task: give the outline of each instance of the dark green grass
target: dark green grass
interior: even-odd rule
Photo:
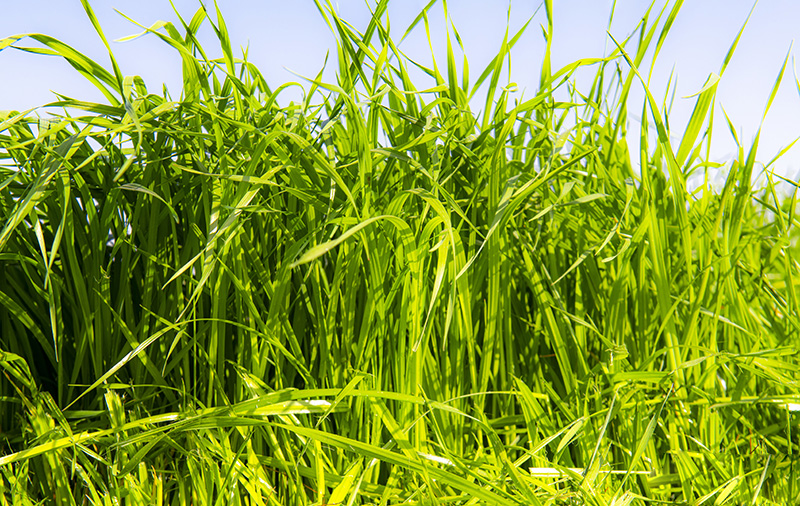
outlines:
[[[517,101],[499,81],[517,34],[507,33],[492,64],[478,73],[454,62],[460,38],[451,26],[444,60],[422,68],[406,58],[390,38],[384,0],[364,33],[356,31],[326,3],[317,6],[339,40],[337,83],[310,79],[303,102],[279,106],[281,87],[271,89],[256,68],[233,54],[222,15],[201,7],[192,18],[146,29],[181,53],[184,89],[173,97],[152,94],[140,78],[125,76],[112,57],[108,70],[48,36],[30,34],[0,40],[0,49],[23,48],[28,36],[67,61],[105,93],[104,105],[63,97],[54,120],[43,122],[32,111],[4,113],[0,120],[0,438],[0,487],[2,504],[751,504],[792,504],[798,501],[798,296],[796,185],[767,173],[767,186],[756,189],[758,138],[722,169],[708,161],[717,79],[710,77],[685,128],[669,130],[666,112],[647,91],[641,131],[628,132],[627,96],[632,87],[646,86],[645,54],[661,46],[682,2],[648,13],[628,40],[619,40],[607,57],[551,69],[552,4],[545,1],[546,50],[537,94]],[[219,36],[222,58],[210,59],[193,36],[204,22]],[[566,88],[574,71],[584,66],[597,71],[590,89]],[[436,87],[420,92],[408,77],[415,65],[432,78]],[[725,187],[714,193],[709,181],[724,169]],[[487,91],[480,114],[472,111],[478,89]],[[428,29],[424,11],[409,29]],[[629,137],[640,137],[641,151],[629,152]],[[739,37],[718,72],[723,77]],[[702,176],[699,187],[686,186],[689,176]],[[106,43],[88,3],[83,5]]]

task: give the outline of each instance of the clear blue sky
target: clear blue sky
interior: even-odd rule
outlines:
[[[724,107],[747,149],[756,132],[770,91],[792,41],[800,37],[800,3],[796,0],[762,0],[757,6],[734,57],[719,86],[712,159],[729,162],[736,149],[719,107]],[[312,0],[219,0],[235,48],[249,46],[249,59],[261,69],[271,86],[300,79],[286,69],[307,76],[317,75],[328,49],[334,54],[334,38],[320,17]],[[679,98],[697,93],[711,72],[718,72],[726,52],[752,6],[751,0],[690,0],[685,3],[658,60],[650,87],[661,98],[673,68],[678,78],[675,106],[670,121],[673,132],[680,132],[691,111],[693,100]],[[0,51],[0,110],[29,108],[54,100],[53,90],[77,98],[102,101],[102,96],[63,61],[8,49]],[[1,0],[0,37],[38,31],[58,38],[105,65],[106,52],[77,0]],[[578,58],[603,56],[610,43],[606,35],[611,0],[556,0],[553,63],[554,70]],[[450,13],[463,39],[473,80],[498,50],[506,26],[507,0],[450,0]],[[177,53],[150,35],[126,43],[111,43],[125,75],[141,75],[152,92],[159,93],[164,82],[175,98],[180,94],[180,62]],[[536,10],[540,9],[512,55],[511,79],[527,97],[536,90],[543,51],[540,23],[546,23],[540,0],[513,0],[511,12],[511,30],[520,27]],[[800,134],[800,97],[794,63],[795,47],[779,93],[764,125],[758,159],[765,163]],[[115,8],[146,26],[158,20],[177,21],[167,0],[139,0],[135,2],[96,0],[92,3],[108,39],[116,39],[142,31],[115,12]],[[631,33],[649,3],[642,0],[619,1],[611,33],[619,40]],[[393,32],[399,36],[427,1],[421,0],[391,0],[390,11]],[[364,0],[338,0],[340,15],[362,30],[370,17]],[[405,41],[400,49],[423,62],[431,61],[421,24],[419,33]],[[800,142],[778,164],[778,172],[795,178],[800,170]],[[435,50],[443,61],[444,25],[440,7],[431,18]],[[176,7],[188,21],[199,5],[194,0],[175,0]],[[630,111],[635,117],[641,109],[642,94],[631,96]],[[213,57],[219,55],[210,36],[204,45]],[[333,57],[326,78],[333,80]]]

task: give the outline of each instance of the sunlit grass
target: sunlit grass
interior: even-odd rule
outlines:
[[[37,40],[42,52],[62,56],[105,94],[104,105],[66,97],[54,104],[62,113],[42,123],[32,111],[4,113],[0,121],[0,436],[0,496],[3,504],[673,504],[788,504],[798,502],[798,282],[796,184],[768,174],[765,187],[756,189],[758,137],[724,168],[708,162],[711,128],[730,121],[713,116],[717,77],[710,77],[686,126],[668,128],[666,111],[647,90],[640,131],[629,131],[627,98],[632,87],[647,86],[645,55],[661,46],[681,4],[648,12],[629,40],[616,40],[607,58],[582,60],[561,69],[551,69],[552,4],[545,1],[545,47],[539,92],[519,101],[500,80],[518,33],[507,33],[486,70],[455,62],[461,39],[450,26],[445,57],[426,69],[406,58],[391,37],[384,0],[364,32],[356,31],[325,2],[316,4],[339,42],[336,83],[312,78],[303,102],[280,106],[281,87],[271,88],[253,65],[234,55],[221,13],[201,7],[191,18],[146,28],[183,57],[183,86],[179,95],[154,95],[140,78],[126,76],[112,57],[107,69],[55,39],[34,34],[3,39],[0,49]],[[193,36],[207,22],[219,38],[222,57],[213,60]],[[588,66],[597,72],[589,90],[566,88],[575,71]],[[409,77],[416,66],[434,81],[418,89]],[[408,30],[428,30],[426,10]],[[721,169],[726,171],[723,189],[709,187]],[[717,72],[722,78],[739,37]],[[109,47],[87,2],[86,12]]]

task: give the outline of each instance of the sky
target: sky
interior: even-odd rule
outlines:
[[[795,69],[796,47],[789,49],[800,34],[800,3],[796,0],[760,0],[754,10],[732,60],[718,87],[711,161],[727,163],[735,157],[738,150],[722,113],[724,108],[747,152],[761,122],[766,103],[787,53],[790,59],[781,86],[763,125],[758,160],[765,164],[800,135],[800,90]],[[218,0],[235,48],[248,48],[248,59],[260,69],[273,89],[286,82],[304,82],[300,76],[314,77],[322,67],[328,50],[331,55],[324,79],[335,83],[335,39],[311,0]],[[676,77],[675,102],[669,120],[673,133],[678,136],[690,115],[695,99],[685,98],[701,90],[710,73],[718,73],[730,45],[753,7],[752,0],[692,0],[685,2],[654,67],[650,88],[661,102],[671,75]],[[0,52],[0,110],[24,110],[56,100],[54,92],[85,100],[104,102],[103,96],[62,60],[6,48]],[[43,33],[62,40],[110,69],[108,57],[79,0],[0,0],[0,38],[23,33]],[[578,58],[603,57],[614,46],[606,32],[613,0],[554,0],[553,72]],[[509,19],[509,0],[449,0],[450,15],[463,40],[473,81],[498,51]],[[124,74],[142,76],[150,91],[160,94],[162,82],[177,100],[180,93],[181,67],[177,53],[151,34],[131,41],[110,43]],[[532,15],[534,19],[512,53],[510,80],[518,85],[518,97],[532,97],[536,92],[544,49],[541,25],[547,23],[541,0],[512,0],[510,10],[510,30],[515,33]],[[179,23],[168,0],[95,0],[92,5],[109,41],[143,31],[119,13],[148,26],[159,20]],[[610,33],[619,41],[631,34],[650,2],[642,0],[619,0]],[[390,0],[389,11],[393,36],[397,40],[428,0]],[[363,31],[369,20],[368,3],[363,0],[332,0],[341,16]],[[407,55],[425,64],[432,60],[422,24],[400,47]],[[444,68],[445,23],[440,5],[429,16],[435,56]],[[771,168],[788,178],[800,177],[800,141]],[[629,101],[631,138],[636,136],[643,97],[641,85],[636,85]],[[176,8],[188,22],[199,6],[197,0],[172,0]],[[208,28],[200,39],[212,57],[221,55]],[[592,71],[577,75],[578,87],[588,92]],[[283,103],[302,95],[297,87],[280,96]],[[656,0],[656,11],[667,0]],[[28,38],[23,45],[36,45]]]

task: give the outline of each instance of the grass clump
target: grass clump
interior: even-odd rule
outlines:
[[[670,131],[666,112],[647,92],[640,131],[628,132],[627,95],[645,82],[644,54],[661,46],[682,2],[646,14],[634,33],[606,56],[551,70],[552,4],[545,0],[547,48],[536,95],[517,101],[500,81],[506,60],[519,35],[508,32],[491,64],[473,82],[466,62],[456,66],[458,33],[449,29],[445,61],[425,67],[408,60],[391,37],[383,0],[363,33],[354,29],[327,3],[316,6],[338,38],[337,83],[311,79],[303,101],[285,106],[254,65],[233,55],[223,17],[202,5],[191,19],[146,28],[182,55],[184,85],[178,98],[151,93],[140,78],[123,75],[110,50],[110,70],[44,34],[7,37],[0,46],[21,48],[26,36],[41,43],[37,51],[64,57],[107,97],[104,104],[63,97],[51,105],[67,111],[47,122],[22,111],[0,117],[0,362],[1,500],[3,504],[619,504],[797,503],[798,312],[796,186],[785,196],[771,177],[763,190],[752,186],[759,137],[730,164],[722,190],[709,188],[715,169],[708,159],[717,80],[704,87],[684,132]],[[194,37],[204,22],[219,36],[222,57],[212,60]],[[590,90],[576,91],[569,78],[584,66],[597,69]],[[434,85],[420,91],[409,78],[413,66],[430,76]],[[480,114],[471,111],[479,90],[486,93]],[[628,135],[641,138],[639,152],[629,152]],[[83,6],[107,44],[88,2]],[[422,30],[423,12],[409,29]],[[696,189],[685,181],[703,175]]]

